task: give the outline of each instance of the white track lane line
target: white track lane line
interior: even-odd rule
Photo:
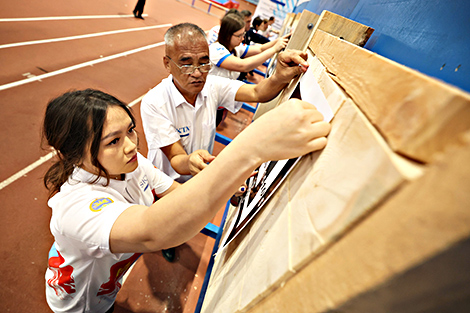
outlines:
[[[56,153],[55,151],[51,152],[45,156],[42,157],[38,160],[8,178],[2,182],[0,184],[0,190],[4,188],[15,181],[24,176],[28,173],[44,163],[54,157]]]
[[[65,41],[72,40],[87,38],[96,37],[128,32],[148,30],[158,28],[171,27],[173,24],[163,24],[161,25],[145,27],[126,29],[111,31],[95,33],[90,34],[73,36],[57,38],[39,40],[22,42],[13,43],[0,45],[0,49],[15,47],[31,45],[48,43]]]
[[[46,17],[42,17],[20,18],[0,18],[0,22],[20,22],[39,21],[62,20],[88,19],[93,19],[116,18],[128,18],[130,17],[135,18],[134,15],[88,15],[86,16],[68,16]],[[144,17],[149,16],[146,14],[141,15]]]
[[[149,45],[139,48],[120,53],[86,62],[65,68],[55,71],[31,77],[18,81],[2,85],[0,85],[0,91],[26,84],[65,73],[82,68],[114,59],[130,55],[139,52],[161,46],[165,44],[164,42],[160,42],[153,44]]]
[[[0,183],[0,190],[1,190],[7,186],[20,178],[25,176],[26,174],[30,172],[44,163],[48,161],[56,155],[56,151],[52,151],[54,152],[51,152],[45,156],[39,158],[39,160],[38,160],[21,170]],[[127,105],[130,107],[134,106],[136,104],[141,101],[141,99],[146,95],[144,94]]]

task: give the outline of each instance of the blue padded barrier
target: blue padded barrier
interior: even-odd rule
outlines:
[[[218,133],[216,133],[215,137],[215,141],[216,141],[222,144],[227,145],[233,140],[225,136]]]
[[[250,105],[246,103],[243,103],[242,105],[242,109],[244,109],[250,112],[255,113],[257,108]]]
[[[194,313],[199,313],[201,310],[205,295],[208,285],[212,270],[214,263],[214,258],[219,246],[220,241],[222,236],[222,232],[230,205],[230,199],[226,205],[222,219],[219,227],[218,228],[219,230],[217,234],[213,249],[211,253],[210,259],[201,289],[196,308]]]

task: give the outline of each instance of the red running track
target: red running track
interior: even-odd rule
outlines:
[[[161,43],[169,24],[191,21],[206,30],[219,23],[219,17],[205,13],[208,5],[196,4],[200,9],[193,8],[185,3],[174,0],[147,1],[144,11],[145,20],[135,19],[131,14],[136,1],[125,0],[39,1],[16,0],[0,2],[0,96],[2,135],[0,142],[0,198],[1,202],[0,229],[1,235],[0,312],[50,312],[45,300],[44,274],[47,264],[47,255],[53,239],[49,231],[50,210],[47,205],[47,192],[42,183],[42,177],[51,161],[40,161],[42,157],[49,155],[50,151],[41,149],[40,129],[45,108],[49,100],[71,89],[96,88],[112,94],[129,104],[137,99],[167,76],[162,64],[164,49],[163,44],[140,52],[139,48]],[[138,261],[120,293],[115,312],[158,312],[192,312],[197,298],[197,280],[202,280],[207,259],[202,252],[210,250],[211,241],[201,234],[177,249],[177,262],[171,264],[163,260],[159,252],[145,256]],[[141,125],[138,101],[133,108],[136,114],[141,141],[140,151],[146,156],[147,148]],[[240,0],[240,8],[254,12],[255,6]],[[62,41],[31,43],[33,41],[73,37]],[[109,33],[114,31],[146,27],[132,32]],[[48,17],[78,17],[83,18],[71,19],[42,19]],[[212,8],[211,13],[222,15],[222,11]],[[72,36],[99,34],[83,38]],[[37,20],[23,20],[23,18],[40,18]],[[19,45],[6,46],[15,43]]]

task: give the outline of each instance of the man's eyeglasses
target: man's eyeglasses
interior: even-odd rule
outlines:
[[[179,68],[182,74],[185,74],[190,75],[194,73],[197,68],[201,73],[205,73],[210,71],[211,67],[212,64],[210,63],[202,64],[198,66],[190,65],[183,65],[181,66],[179,65],[168,56],[165,56],[169,59]]]
[[[244,37],[246,33],[247,32],[243,32],[241,35],[236,35],[234,34],[232,35],[240,39]]]

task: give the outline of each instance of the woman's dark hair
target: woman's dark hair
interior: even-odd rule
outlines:
[[[252,23],[253,29],[254,27],[257,31],[257,29],[263,22],[263,19],[260,17],[258,16],[253,19]]]
[[[223,17],[221,21],[221,24],[218,37],[218,42],[228,49],[229,49],[231,38],[233,34],[241,29],[244,29],[245,25],[244,19],[239,14],[231,13]]]
[[[72,173],[75,166],[81,165],[87,149],[89,146],[92,164],[99,170],[98,176],[103,176],[107,178],[107,183],[109,183],[109,174],[98,160],[98,156],[103,127],[106,117],[108,107],[113,106],[118,106],[124,109],[135,125],[135,119],[127,105],[122,102],[115,97],[98,90],[90,89],[84,90],[70,91],[50,101],[47,106],[43,126],[43,140],[57,151],[58,160],[49,168],[44,177],[44,184],[49,191],[51,196],[60,190],[60,188],[67,180]]]

